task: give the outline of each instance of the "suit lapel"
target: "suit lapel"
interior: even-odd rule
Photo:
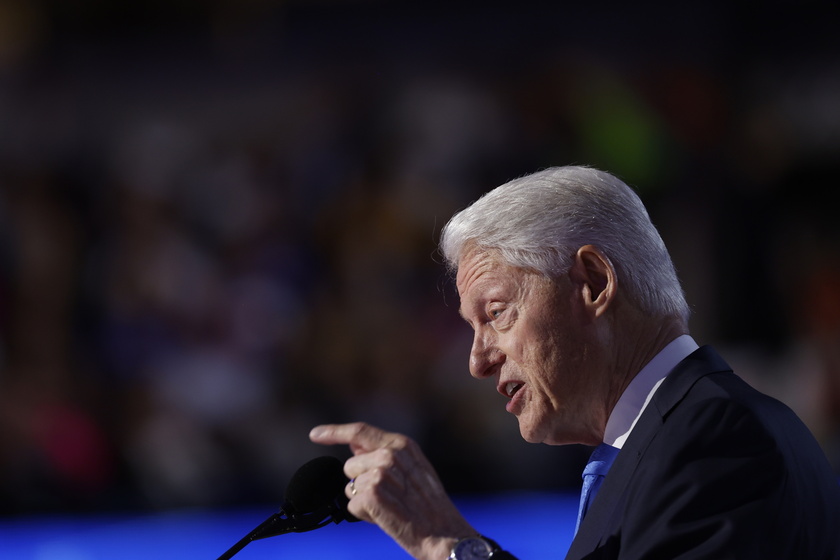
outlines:
[[[625,490],[637,467],[666,417],[701,377],[717,371],[731,371],[729,367],[711,347],[705,346],[695,351],[676,366],[655,393],[651,402],[642,415],[618,455],[580,527],[570,547],[566,560],[583,559],[609,537],[608,531],[618,525],[610,521],[623,503]]]

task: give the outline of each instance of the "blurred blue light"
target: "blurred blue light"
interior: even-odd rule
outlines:
[[[65,516],[33,516],[0,520],[0,558],[19,560],[166,560],[201,559],[214,560],[275,511],[263,508],[249,508],[237,510],[211,511],[183,511],[152,514],[109,514]],[[514,494],[501,496],[462,498],[455,501],[476,529],[498,541],[520,558],[563,557],[571,541],[578,497],[564,494]],[[277,560],[285,558],[329,558],[333,560],[361,560],[410,558],[407,554],[375,526],[367,523],[343,523],[307,533],[284,535],[252,542],[235,556],[236,560]]]

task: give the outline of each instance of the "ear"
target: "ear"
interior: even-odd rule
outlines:
[[[594,318],[604,314],[616,296],[618,288],[617,276],[614,268],[608,257],[594,245],[585,245],[576,252],[572,266],[569,273],[573,283],[577,288],[583,300],[583,304],[591,313]]]

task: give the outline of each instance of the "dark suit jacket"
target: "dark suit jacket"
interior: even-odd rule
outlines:
[[[701,347],[680,363],[660,386],[617,457],[568,552],[566,560],[593,559],[715,559],[755,559],[840,560],[840,485],[819,445],[804,425],[787,406],[750,388],[710,347]]]

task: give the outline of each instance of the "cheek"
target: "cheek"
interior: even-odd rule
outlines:
[[[531,355],[534,360],[546,366],[551,365],[556,366],[551,369],[558,369],[561,365],[571,354],[571,350],[574,345],[572,340],[559,329],[556,324],[550,323],[541,323],[536,325],[532,332],[528,338],[534,342],[531,345]]]
[[[560,334],[557,330],[544,333],[539,343],[534,345],[527,361],[535,377],[534,381],[548,393],[551,400],[563,400],[585,380],[584,369],[587,352],[587,346],[583,340],[578,337]]]
[[[528,382],[543,393],[549,392],[551,388],[556,386],[564,370],[563,363],[563,349],[554,336],[544,336],[532,340],[531,344],[521,344],[517,347],[518,363],[526,377]]]

